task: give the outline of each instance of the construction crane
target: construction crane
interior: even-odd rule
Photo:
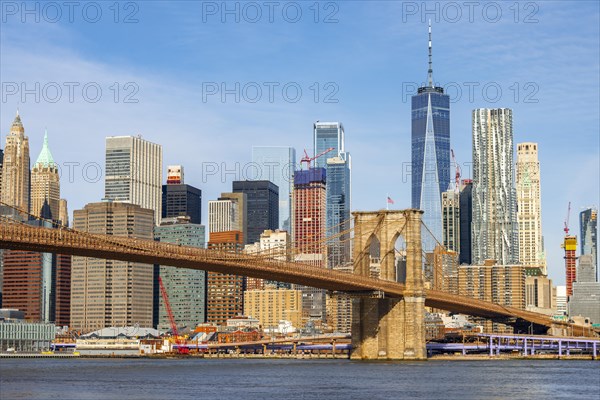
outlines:
[[[172,332],[172,334],[175,338],[176,342],[179,346],[178,347],[178,353],[182,354],[186,354],[190,351],[186,347],[182,347],[183,343],[179,337],[179,335],[177,327],[168,298],[168,295],[161,278],[159,275],[158,280],[161,294],[163,298],[170,323]]]
[[[571,207],[571,202],[569,202],[568,205],[568,210],[566,218],[564,222],[564,231],[566,236],[570,235],[569,234],[569,223]]]
[[[310,169],[310,166],[311,162],[320,157],[328,153],[329,152],[335,150],[333,149],[335,148],[331,147],[326,150],[318,154],[313,157],[310,157],[307,152],[305,148],[304,151],[304,156],[301,160],[301,163],[307,163],[307,168]]]
[[[451,153],[452,161],[455,165],[456,166],[455,175],[455,190],[457,193],[460,189],[460,182],[461,172],[459,164],[456,161],[453,149],[451,149]]]

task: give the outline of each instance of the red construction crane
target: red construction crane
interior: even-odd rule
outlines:
[[[304,151],[304,156],[301,160],[301,163],[307,163],[307,166],[309,170],[310,168],[310,163],[314,160],[320,157],[329,152],[335,150],[333,149],[335,148],[331,147],[326,150],[318,154],[313,157],[310,157],[307,152],[305,148]]]
[[[158,280],[160,289],[165,305],[166,310],[168,315],[171,327],[172,334],[175,338],[176,342],[179,346],[178,347],[178,352],[182,354],[187,354],[190,350],[182,346],[184,342],[180,340],[176,324],[168,298],[168,295],[161,278],[159,275]]]
[[[564,224],[564,231],[566,236],[569,235],[569,223],[571,207],[571,202],[569,202],[568,205],[568,210],[566,218]]]
[[[460,188],[460,182],[461,172],[459,164],[456,161],[453,149],[451,149],[451,153],[452,161],[455,165],[456,166],[455,175],[455,191],[459,192]]]

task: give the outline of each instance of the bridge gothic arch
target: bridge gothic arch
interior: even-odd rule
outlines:
[[[380,255],[379,262],[379,279],[398,282],[395,247],[398,238],[402,236],[406,244],[406,264],[405,295],[402,299],[382,298],[365,296],[353,299],[353,324],[352,328],[353,348],[352,359],[426,359],[424,317],[424,305],[425,299],[423,283],[421,240],[421,221],[422,211],[413,209],[407,210],[383,210],[372,212],[354,212],[354,272],[359,275],[370,276],[372,246],[375,240],[379,242]]]

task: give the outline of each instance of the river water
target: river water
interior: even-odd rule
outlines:
[[[165,399],[332,399],[336,400],[359,399],[363,400],[388,399],[507,399],[516,400],[539,399],[600,399],[600,362],[567,360],[504,360],[401,362],[395,363],[374,362],[370,363],[344,360],[186,359],[0,359],[0,399],[100,399],[104,400]]]

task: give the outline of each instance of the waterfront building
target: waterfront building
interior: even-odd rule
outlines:
[[[457,251],[450,250],[438,245],[434,250],[433,254],[434,276],[433,278],[434,288],[448,293],[459,294],[458,289],[458,267],[459,263],[458,261],[459,257]]]
[[[597,224],[598,216],[597,209],[593,208],[588,208],[580,213],[580,233],[581,255],[591,255],[593,264],[595,269],[595,280],[599,281],[598,268],[599,270],[598,261],[598,228]]]
[[[206,321],[206,271],[187,269],[160,265],[159,274],[165,288],[174,319],[178,327],[187,327],[191,329]],[[205,248],[205,226],[198,224],[192,224],[190,217],[178,217],[176,218],[164,218],[159,226],[154,228],[154,236],[157,241],[177,244],[183,246]],[[171,330],[170,322],[162,296],[155,294],[155,303],[158,308],[157,330]],[[159,285],[155,280],[154,284]]]
[[[154,211],[154,222],[157,226],[160,222],[162,208],[161,204],[162,200],[161,190],[162,182],[162,146],[143,139],[139,136],[114,136],[106,138],[105,199],[115,201],[134,204]]]
[[[450,182],[450,98],[441,86],[436,86],[433,78],[431,28],[430,24],[429,29],[429,65],[426,84],[418,89],[417,93],[411,98],[411,116],[412,126],[411,131],[412,153],[411,184],[412,208],[424,210],[423,219],[431,234],[424,229],[423,236],[423,251],[432,252],[437,242],[442,242],[442,193],[447,189]]]
[[[24,311],[26,320],[40,322],[55,323],[61,326],[69,325],[70,319],[71,256],[58,254],[11,250],[5,249],[3,255],[2,303],[3,307]],[[52,228],[52,223],[35,220],[23,222],[36,227]]]
[[[264,328],[278,327],[280,321],[284,320],[291,321],[293,327],[298,327],[301,323],[302,294],[300,290],[284,289],[278,289],[272,286],[269,286],[262,290],[253,290],[244,292],[244,315],[252,316],[260,321],[260,325]]]
[[[506,108],[492,109],[474,109],[472,113],[473,131],[473,178],[472,205],[473,209],[472,220],[472,263],[481,264],[487,260],[492,259],[503,265],[519,263],[518,228],[516,217],[516,194],[514,185],[512,110]]]
[[[265,180],[247,181],[233,181],[232,186],[233,193],[244,193],[246,198],[247,236],[246,243],[253,243],[258,242],[262,233],[266,230],[274,230],[278,228],[279,224],[279,188],[270,181]]]
[[[461,187],[459,197],[460,238],[459,259],[459,264],[461,265],[465,264],[469,266],[472,262],[471,250],[472,244],[472,191],[473,183],[471,179],[464,179],[461,183]]]
[[[201,215],[202,191],[195,187],[184,183],[183,166],[168,166],[167,184],[162,186],[162,218],[189,217],[191,224],[202,224]]]
[[[73,329],[88,331],[113,326],[129,326],[137,324],[141,327],[151,327],[153,322],[153,292],[154,270],[152,265],[133,262],[100,259],[75,256],[73,260],[71,294],[71,325]],[[83,209],[74,211],[73,229],[91,233],[153,240],[153,234],[155,211],[134,204],[107,201],[87,204]]]
[[[565,263],[566,285],[566,293],[567,297],[571,296],[573,292],[572,287],[573,284],[576,280],[577,270],[576,255],[577,241],[577,237],[572,235],[567,234],[564,238],[562,246],[565,252]]]
[[[517,214],[519,245],[519,255],[521,264],[529,266],[540,266],[544,275],[547,275],[543,244],[541,217],[540,165],[538,157],[538,143],[518,143],[517,148],[516,177],[517,207]]]
[[[294,178],[293,205],[293,228],[294,242],[298,251],[295,261],[325,268],[326,266],[326,256],[327,248],[325,244],[326,226],[326,168],[312,168],[307,170],[296,171]],[[326,319],[326,290],[313,288],[297,284],[296,288],[302,291],[303,301],[303,319]]]
[[[291,195],[293,187],[293,175],[295,170],[296,156],[295,148],[283,146],[252,146],[252,162],[257,171],[252,178],[255,180],[266,180],[271,182],[278,187],[279,195],[279,219],[278,228],[286,231],[291,232]]]
[[[29,212],[30,208],[30,172],[29,141],[27,137],[20,117],[18,111],[6,139],[2,165],[2,186],[0,194],[0,200],[9,206],[14,207],[20,210],[25,214]]]
[[[48,136],[46,131],[44,136],[43,147],[35,163],[31,172],[31,195],[30,204],[31,202],[30,212],[35,216],[58,221],[60,218],[60,180],[58,172],[58,167],[53,158],[48,145]],[[42,212],[46,207],[49,212]]]
[[[50,349],[52,341],[56,338],[56,326],[52,323],[26,321],[24,313],[14,309],[0,309],[0,352],[5,352],[10,349],[17,352],[38,352]]]

